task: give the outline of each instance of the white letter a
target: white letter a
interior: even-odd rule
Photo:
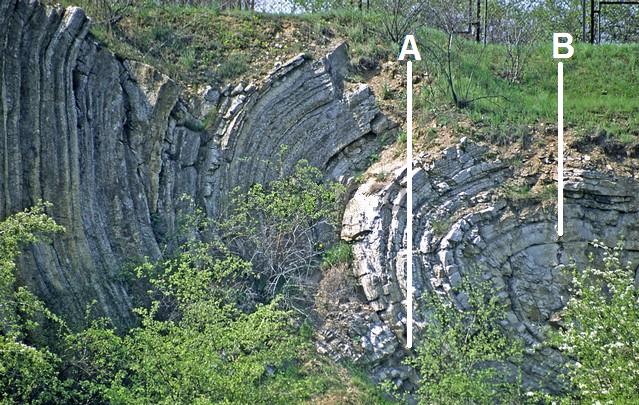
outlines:
[[[416,61],[421,61],[421,56],[418,49],[413,35],[406,35],[398,60],[403,61],[406,57],[406,55],[413,55]],[[408,48],[410,44],[410,49]]]

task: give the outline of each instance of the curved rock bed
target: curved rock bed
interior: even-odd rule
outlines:
[[[502,324],[524,338],[529,347],[524,370],[524,383],[556,390],[560,389],[556,376],[564,361],[557,351],[537,344],[543,341],[545,331],[558,321],[558,313],[567,302],[569,279],[563,269],[573,261],[579,266],[588,262],[589,242],[598,239],[614,247],[619,237],[624,236],[626,257],[635,267],[639,262],[639,224],[636,219],[639,211],[639,182],[632,178],[599,171],[569,167],[566,172],[565,199],[565,235],[559,240],[556,229],[556,190],[553,186],[551,162],[540,166],[538,176],[548,190],[540,196],[533,193],[517,198],[509,198],[506,185],[518,176],[518,169],[499,159],[487,148],[462,139],[460,143],[432,156],[423,156],[414,163],[414,277],[417,343],[420,329],[424,326],[422,315],[425,310],[419,297],[424,294],[445,294],[461,309],[468,308],[468,295],[464,288],[466,282],[486,281],[497,296],[505,301],[510,308]],[[368,302],[395,337],[387,344],[400,348],[405,345],[405,282],[406,170],[398,162],[391,181],[381,183],[372,178],[360,187],[346,209],[341,238],[352,241],[355,259],[354,269]],[[390,362],[378,361],[382,369],[391,369],[398,359],[396,353]]]
[[[159,258],[162,245],[176,230],[176,214],[188,207],[180,197],[189,195],[212,216],[218,214],[231,190],[267,180],[282,172],[289,172],[301,158],[323,169],[332,180],[351,176],[367,167],[370,154],[382,148],[378,136],[393,126],[377,108],[372,92],[364,83],[348,88],[343,78],[349,68],[345,45],[338,46],[323,59],[312,60],[302,54],[278,66],[260,83],[240,83],[222,88],[210,86],[196,99],[187,99],[176,82],[147,64],[121,59],[93,39],[89,32],[90,21],[79,7],[47,7],[36,1],[0,0],[0,165],[0,219],[41,199],[54,203],[50,215],[68,231],[48,244],[33,246],[21,260],[18,278],[36,291],[56,313],[64,313],[71,321],[83,321],[86,305],[96,299],[96,310],[121,326],[132,326],[133,286],[121,270],[144,257]],[[288,149],[280,168],[274,164],[283,145]]]
[[[328,179],[345,180],[366,169],[393,124],[380,111],[368,85],[345,83],[349,61],[343,44],[318,61],[300,55],[277,67],[262,81],[218,88],[209,85],[196,99],[187,99],[175,82],[152,67],[133,61],[122,60],[91,38],[88,20],[80,8],[47,8],[35,1],[0,0],[0,118],[0,219],[41,199],[54,203],[51,214],[68,232],[49,243],[32,247],[20,264],[19,280],[33,287],[52,309],[80,322],[87,304],[96,299],[98,311],[122,326],[132,325],[132,287],[120,272],[133,260],[160,257],[162,244],[175,231],[178,212],[186,207],[179,198],[187,193],[213,217],[218,214],[231,190],[267,180],[304,158],[324,170]],[[613,246],[621,235],[625,236],[626,259],[639,264],[638,182],[628,174],[621,175],[573,160],[567,171],[564,238],[556,237],[556,214],[552,191],[552,161],[548,159],[519,167],[483,146],[465,140],[438,153],[417,158],[414,172],[416,334],[423,327],[421,294],[443,293],[463,309],[469,298],[463,287],[473,274],[490,283],[496,294],[511,306],[504,324],[524,338],[531,348],[525,371],[525,383],[559,389],[554,378],[563,361],[552,349],[534,350],[567,300],[567,280],[561,269],[573,260],[580,265],[587,261],[588,243],[597,238]],[[386,176],[374,176],[358,188],[345,211],[342,238],[353,242],[355,276],[362,288],[362,298],[342,303],[327,318],[320,349],[367,364],[377,378],[414,383],[414,373],[401,363],[405,338],[405,171],[397,161]],[[527,176],[540,184],[541,193],[514,197],[504,190],[510,182]],[[275,167],[283,144],[288,149],[281,167]]]

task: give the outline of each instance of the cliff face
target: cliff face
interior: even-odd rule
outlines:
[[[131,324],[131,294],[120,273],[127,264],[145,257],[160,257],[160,241],[173,231],[181,195],[188,194],[211,215],[215,215],[230,190],[272,177],[275,169],[271,164],[283,144],[289,147],[283,170],[288,170],[301,158],[325,169],[328,177],[337,178],[364,167],[366,158],[379,144],[374,138],[389,127],[389,122],[379,113],[370,90],[364,85],[345,91],[342,77],[348,64],[344,45],[317,62],[300,55],[276,69],[260,84],[221,89],[209,88],[198,101],[183,102],[179,85],[149,66],[137,62],[120,60],[93,40],[88,33],[90,22],[80,8],[52,9],[27,0],[0,0],[0,83],[1,89],[0,120],[0,219],[41,199],[54,203],[50,213],[68,231],[48,244],[35,245],[21,260],[19,279],[34,288],[52,309],[74,320],[82,319],[86,305],[96,299],[98,311],[124,326]],[[212,123],[210,130],[205,130],[201,121],[206,116]]]
[[[503,325],[523,338],[530,350],[524,369],[523,383],[559,391],[561,382],[555,379],[563,363],[560,353],[548,347],[537,349],[551,325],[560,323],[559,311],[567,304],[569,276],[562,270],[573,262],[581,268],[588,263],[589,243],[596,239],[614,247],[623,236],[626,260],[636,269],[639,264],[639,227],[636,220],[639,210],[639,183],[635,177],[590,167],[587,158],[575,153],[568,158],[565,189],[565,232],[563,237],[557,238],[556,188],[553,178],[555,166],[552,149],[531,159],[521,169],[497,158],[488,148],[463,140],[458,144],[430,156],[426,155],[416,159],[414,170],[414,272],[416,335],[418,342],[420,330],[425,326],[423,315],[428,311],[419,296],[436,293],[446,296],[460,309],[469,309],[468,283],[487,282],[491,290],[510,307]],[[359,188],[346,210],[342,237],[354,242],[355,271],[370,305],[380,316],[386,329],[395,335],[375,349],[383,355],[385,347],[405,346],[406,248],[406,169],[397,161],[390,181],[379,184],[373,179]],[[504,193],[504,185],[517,177],[530,179],[543,192],[513,199]]]

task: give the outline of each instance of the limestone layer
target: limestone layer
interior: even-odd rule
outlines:
[[[416,341],[425,325],[423,315],[426,309],[421,298],[424,294],[443,294],[461,309],[469,309],[468,283],[488,283],[490,290],[508,304],[509,310],[502,324],[525,339],[530,348],[524,376],[525,383],[559,390],[556,375],[563,362],[557,351],[539,345],[569,298],[568,278],[562,269],[573,260],[579,266],[586,265],[590,242],[597,239],[613,247],[622,235],[625,240],[625,258],[636,267],[639,262],[639,227],[636,220],[639,210],[639,184],[635,179],[601,171],[580,169],[579,162],[572,162],[566,173],[565,200],[565,235],[557,238],[556,187],[551,179],[542,191],[512,198],[504,191],[515,176],[515,168],[496,158],[485,147],[463,140],[458,144],[432,156],[423,156],[416,161],[413,178],[414,192],[414,276],[416,323]],[[355,271],[370,305],[396,337],[387,344],[399,348],[405,344],[406,316],[406,172],[405,167],[398,166],[389,182],[379,183],[373,178],[359,188],[346,210],[342,237],[354,243]],[[552,173],[552,163],[539,170]]]
[[[364,84],[345,91],[344,80],[348,60],[344,44],[317,62],[301,55],[275,69],[262,83],[208,88],[198,99],[186,101],[178,84],[153,68],[142,63],[120,59],[96,42],[89,33],[90,22],[80,8],[48,8],[35,1],[0,0],[0,219],[43,199],[54,204],[49,213],[68,230],[48,243],[32,247],[19,264],[19,280],[33,287],[54,310],[76,321],[82,320],[87,303],[97,300],[96,310],[121,325],[131,325],[132,287],[123,270],[144,257],[159,258],[162,244],[175,232],[176,216],[185,193],[215,216],[230,190],[269,179],[280,170],[289,171],[299,159],[306,159],[336,179],[364,168],[367,156],[380,145],[375,136],[388,129],[389,123],[376,107],[371,90]],[[281,168],[273,164],[283,144],[288,148]]]

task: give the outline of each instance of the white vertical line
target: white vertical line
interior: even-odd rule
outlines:
[[[558,220],[557,233],[559,237],[563,236],[564,230],[563,218],[564,216],[564,200],[563,196],[564,188],[564,104],[564,78],[563,63],[559,62],[558,65],[558,170],[557,174],[558,178]]]
[[[410,349],[412,347],[413,335],[413,260],[413,232],[412,228],[413,216],[413,200],[412,196],[413,190],[412,175],[413,171],[412,167],[413,153],[412,147],[413,135],[413,107],[412,62],[408,60],[407,65],[407,124],[407,153],[406,157],[407,173],[407,197],[406,201],[407,205],[407,247],[406,276],[407,328],[407,338],[406,347]]]

